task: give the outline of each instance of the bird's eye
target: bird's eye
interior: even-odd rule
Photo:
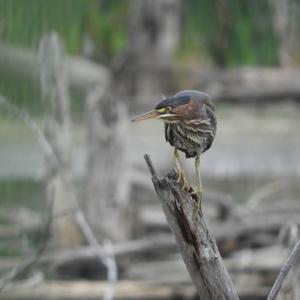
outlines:
[[[163,107],[165,108],[158,109],[158,112],[163,113],[167,112],[171,110],[171,107]]]

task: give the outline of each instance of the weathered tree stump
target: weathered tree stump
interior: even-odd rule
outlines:
[[[115,242],[128,239],[130,224],[128,216],[129,190],[129,181],[127,155],[127,138],[128,118],[126,108],[117,96],[111,92],[114,88],[110,85],[104,86],[100,85],[91,90],[87,96],[87,142],[88,148],[87,171],[85,189],[85,211],[88,222],[99,240],[109,239]]]
[[[200,298],[204,300],[224,299],[231,300],[239,299],[238,295],[234,288],[232,281],[226,269],[218,250],[215,240],[207,228],[202,214],[199,213],[197,205],[196,197],[190,193],[182,191],[177,180],[177,174],[174,170],[162,178],[158,178],[149,156],[145,154],[145,159],[152,175],[152,181],[159,199],[161,202],[169,225],[175,237],[177,245],[190,275],[193,280]]]

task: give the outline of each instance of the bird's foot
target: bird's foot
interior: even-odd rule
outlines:
[[[196,203],[197,201],[197,207],[196,214],[199,213],[202,215],[202,191],[199,187],[190,193],[192,194],[190,195],[195,195],[197,198]]]
[[[190,186],[183,170],[178,170],[178,174],[177,183],[181,184],[181,187],[182,191],[189,191],[190,187]]]

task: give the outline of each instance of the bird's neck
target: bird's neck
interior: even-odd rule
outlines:
[[[173,119],[169,118],[171,119],[166,119],[165,118],[164,123],[169,124],[175,124],[179,123],[179,121],[174,119]]]

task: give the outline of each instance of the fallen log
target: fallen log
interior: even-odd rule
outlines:
[[[278,68],[256,67],[243,67],[245,68],[240,68],[221,70],[187,70],[185,78],[194,88],[203,90],[210,94],[214,100],[241,102],[250,103],[248,102],[283,100],[290,99],[300,101],[300,87],[299,83],[300,79],[300,69],[296,68]]]
[[[107,287],[107,282],[79,281],[47,281],[34,286],[28,286],[27,282],[21,281],[11,283],[11,289],[4,291],[0,294],[0,299],[11,300],[38,300],[42,299],[49,300],[59,299],[68,300],[75,300],[79,299],[92,300],[97,300],[102,298]],[[127,280],[117,282],[115,286],[115,300],[159,300],[178,299],[193,300],[196,296],[195,288],[191,285],[187,284],[182,285],[166,284],[167,283],[159,284],[148,281]],[[238,290],[241,300],[246,299],[255,299],[260,300],[265,299],[268,292],[269,287],[263,285],[259,287],[248,283],[242,286]]]
[[[0,299],[13,300],[13,299],[24,300],[26,299],[37,300],[43,299],[48,300],[53,299],[73,300],[78,299],[95,300],[102,299],[103,296],[107,287],[107,282],[70,281],[53,281],[39,284],[36,286],[26,286],[26,282],[11,282],[11,289],[10,289],[1,293]],[[115,291],[114,300],[130,300],[139,299],[144,300],[157,299],[161,300],[166,299],[183,298],[187,300],[192,300],[195,296],[195,289],[191,286],[185,286],[175,287],[171,285],[154,284],[140,281],[120,281],[115,286]]]
[[[31,79],[35,81],[39,81],[39,57],[37,52],[24,48],[15,47],[1,42],[0,45],[0,74],[7,76],[11,76],[20,79]],[[81,91],[85,91],[96,85],[102,84],[105,86],[111,79],[111,75],[108,69],[101,65],[81,57],[71,56],[66,57],[66,66],[68,78],[71,87]]]
[[[112,248],[112,251],[118,263],[121,264],[122,259],[131,259],[132,257],[143,256],[162,252],[169,253],[175,248],[174,237],[168,234],[151,237],[114,244]],[[39,269],[46,270],[46,273],[49,269],[52,271],[65,266],[72,265],[87,264],[90,262],[96,265],[97,261],[97,256],[93,246],[82,246],[70,249],[58,250],[44,253],[44,255],[37,261],[35,266]],[[22,267],[22,266],[27,264],[28,259],[24,258],[10,258],[6,257],[5,259],[0,259],[0,273],[6,272],[12,269],[16,266]],[[105,255],[105,249],[101,246],[98,250],[100,255]]]

